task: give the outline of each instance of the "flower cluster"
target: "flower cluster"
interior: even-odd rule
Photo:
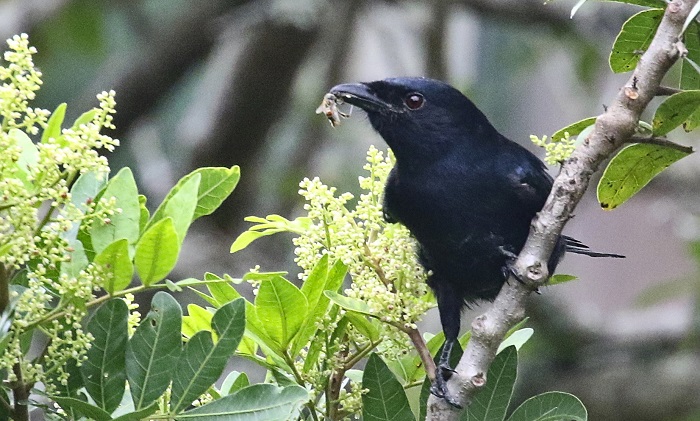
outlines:
[[[407,337],[401,330],[415,328],[415,324],[433,304],[425,280],[425,273],[415,258],[415,242],[406,228],[400,225],[387,223],[383,217],[381,197],[386,180],[393,165],[393,158],[372,147],[368,151],[365,169],[370,175],[358,179],[363,192],[353,209],[348,206],[354,196],[350,193],[336,194],[336,189],[325,185],[317,178],[302,180],[300,193],[306,200],[305,209],[313,222],[308,230],[294,240],[296,261],[304,271],[300,276],[304,279],[322,255],[328,254],[331,259],[339,259],[347,266],[353,282],[344,293],[349,297],[361,300],[369,306],[371,313],[381,320],[382,335],[385,339],[380,350],[388,357],[407,352],[410,346]]]
[[[34,134],[38,133],[38,126],[44,126],[50,113],[46,110],[29,107],[29,101],[33,100],[41,85],[41,72],[35,69],[31,56],[37,52],[35,48],[30,46],[27,34],[17,35],[7,41],[11,51],[4,52],[4,58],[8,65],[0,68],[0,79],[5,82],[0,87],[0,115],[3,119],[2,126],[3,132],[13,128],[24,129],[27,133]]]
[[[14,315],[7,346],[0,359],[0,368],[9,372],[10,380],[14,379],[13,366],[20,360],[23,380],[27,384],[46,378],[53,379],[53,384],[46,384],[49,388],[67,381],[66,364],[70,359],[80,363],[92,339],[80,324],[86,313],[86,303],[94,298],[94,291],[103,283],[93,265],[89,265],[81,242],[77,240],[78,227],[84,220],[87,224],[95,218],[106,218],[118,211],[111,197],[101,199],[99,208],[91,199],[86,203],[77,203],[71,195],[71,185],[82,174],[90,173],[99,180],[109,172],[107,160],[96,152],[98,148],[112,150],[119,142],[101,133],[103,128],[112,128],[112,116],[115,111],[114,92],[98,94],[100,106],[85,114],[70,128],[59,130],[65,105],[60,107],[49,121],[49,111],[28,107],[41,83],[41,73],[34,68],[32,56],[37,51],[28,45],[28,37],[24,34],[8,40],[9,50],[4,56],[7,65],[0,68],[0,77],[4,82],[0,90],[0,150],[4,150],[0,157],[0,266],[3,277],[0,287],[9,289]],[[42,358],[31,362],[23,358],[20,336],[40,326],[52,340]],[[40,128],[44,130],[43,136],[35,141],[28,136],[38,135]]]
[[[545,135],[541,139],[534,135],[530,135],[530,140],[537,146],[544,148],[546,153],[544,160],[547,164],[552,165],[560,164],[570,157],[575,148],[576,139],[571,138],[568,132],[564,132],[564,137],[558,140],[550,139]]]

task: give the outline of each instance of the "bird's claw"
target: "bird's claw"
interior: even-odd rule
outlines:
[[[498,249],[501,254],[506,257],[506,261],[502,269],[503,276],[507,280],[511,275],[520,283],[527,286],[527,282],[523,279],[517,271],[514,266],[515,261],[517,258],[519,256],[510,250],[503,246],[499,246]],[[533,292],[540,293],[536,288]]]
[[[437,397],[445,400],[449,404],[455,408],[462,409],[462,406],[457,401],[449,392],[447,388],[447,380],[457,371],[446,365],[440,365],[436,370],[436,378],[430,388],[430,392]]]
[[[513,261],[517,259],[518,255],[504,246],[499,246],[498,249],[500,253],[506,257],[509,261]]]

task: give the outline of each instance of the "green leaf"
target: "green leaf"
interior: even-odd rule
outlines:
[[[68,240],[69,247],[73,249],[68,253],[69,260],[62,262],[60,268],[60,273],[76,278],[80,276],[80,271],[87,267],[89,263],[82,243],[76,239]]]
[[[235,371],[231,371],[227,376],[222,383],[221,392],[223,396],[232,394],[245,387],[249,386],[250,384],[247,374]]]
[[[362,380],[362,385],[363,389],[368,389],[367,393],[362,395],[363,417],[363,421],[398,421],[415,420],[405,393],[402,386],[387,366],[376,353],[372,353],[367,362]]]
[[[125,414],[113,419],[113,421],[141,421],[148,418],[151,414],[155,413],[158,408],[158,402],[154,402],[154,403],[143,409]]]
[[[256,384],[244,388],[232,394],[174,417],[175,420],[222,421],[247,421],[251,420],[280,421],[286,421],[297,417],[301,406],[309,399],[308,393],[304,388],[294,385],[282,388],[276,386],[272,384]]]
[[[269,230],[264,232],[256,231],[246,231],[239,235],[231,246],[230,253],[235,253],[246,248],[250,244],[254,241],[264,236],[268,236],[278,232],[282,232],[282,230]]]
[[[94,221],[90,232],[94,251],[98,254],[115,241],[124,238],[128,240],[129,244],[135,244],[139,237],[139,221],[140,213],[137,187],[132,173],[129,168],[123,168],[108,182],[102,197],[106,199],[116,197],[116,207],[122,210],[109,217],[109,221],[98,220]],[[97,211],[103,208],[102,204],[98,204]]]
[[[193,220],[213,213],[232,192],[237,185],[240,178],[240,169],[237,165],[230,168],[220,167],[209,167],[199,168],[185,178],[197,175],[201,175],[201,180],[199,186],[197,201],[197,205],[194,213]]]
[[[214,315],[211,324],[218,337],[218,341],[214,345],[211,332],[201,331],[194,335],[186,345],[178,361],[173,379],[170,406],[171,411],[176,413],[187,407],[198,397],[207,391],[211,386],[221,375],[229,358],[235,351],[242,338],[245,327],[245,300],[240,298],[218,309]]]
[[[98,406],[108,413],[112,413],[120,403],[125,389],[126,374],[125,363],[126,348],[128,340],[128,307],[122,299],[111,299],[98,308],[87,323],[87,329],[94,337],[86,359],[80,367],[80,371],[86,390]]]
[[[134,267],[129,254],[129,247],[128,240],[125,238],[116,241],[108,246],[93,259],[95,264],[101,266],[104,277],[104,281],[103,288],[111,295],[123,290],[129,286],[133,277]]]
[[[700,74],[694,66],[689,62],[700,63],[700,24],[693,22],[686,31],[684,37],[684,43],[688,52],[686,56],[682,58],[680,82],[679,87],[684,90],[696,90],[700,89]]]
[[[67,107],[67,103],[60,103],[51,115],[47,122],[47,125],[44,129],[42,134],[41,143],[47,143],[50,138],[58,139],[61,135],[61,127],[64,120]]]
[[[130,389],[135,408],[139,410],[151,405],[167,388],[170,383],[171,377],[181,349],[181,325],[182,311],[176,300],[167,293],[160,291],[153,296],[151,310],[141,322],[127,345],[126,358],[126,371]]]
[[[581,401],[573,395],[562,392],[547,392],[528,399],[515,410],[507,420],[510,421],[587,421],[587,412]]]
[[[258,317],[255,305],[246,300],[246,335],[253,338],[255,342],[270,349],[273,352],[277,353],[278,355],[282,355],[282,347],[275,341],[269,337],[262,322]]]
[[[255,306],[258,319],[269,337],[282,348],[286,348],[298,332],[307,316],[308,310],[307,299],[299,289],[281,276],[276,276],[270,280],[262,283],[255,300]]]
[[[682,34],[686,31],[690,24],[695,21],[696,16],[700,13],[700,4],[696,3],[692,8],[686,19],[682,28],[681,33]]]
[[[377,317],[372,312],[368,304],[362,300],[344,296],[334,291],[327,290],[323,292],[329,299],[342,308],[359,313],[367,315]]]
[[[514,346],[509,346],[496,356],[488,371],[486,385],[476,393],[471,404],[467,408],[466,419],[470,420],[491,421],[501,421],[505,418],[507,409],[510,401],[517,373],[517,352]]]
[[[216,301],[216,307],[220,307],[225,304],[241,296],[229,282],[222,279],[220,282],[215,282],[207,284],[207,288],[212,296]]]
[[[183,334],[188,337],[191,337],[199,331],[207,331],[211,332],[211,321],[213,317],[213,313],[195,304],[187,304],[188,316],[183,316]]]
[[[187,178],[186,182],[180,181],[171,190],[155,212],[146,227],[146,231],[156,223],[168,217],[172,218],[174,227],[181,245],[184,239],[186,233],[193,219],[194,213],[197,203],[197,194],[201,177],[198,173],[193,176]]]
[[[585,129],[590,126],[595,124],[597,117],[590,117],[571,124],[561,129],[554,133],[551,137],[552,141],[560,141],[565,138],[565,133],[568,132],[571,137],[577,136]]]
[[[149,228],[140,239],[136,246],[136,251],[134,261],[136,269],[144,285],[148,286],[162,280],[176,265],[179,253],[180,245],[179,239],[174,227],[173,218],[166,217]]]
[[[19,158],[16,164],[23,172],[28,173],[30,168],[38,162],[39,154],[37,147],[28,136],[26,133],[18,129],[10,129],[8,133],[9,137],[11,137],[21,149]]]
[[[603,209],[610,210],[614,209],[638,192],[642,188],[654,177],[671,164],[688,155],[688,153],[667,147],[650,144],[633,144],[622,149],[609,163],[602,176],[598,185],[597,192],[598,201]]]
[[[307,231],[311,223],[311,219],[307,217],[299,217],[292,221],[278,215],[269,215],[265,218],[251,216],[244,219],[249,222],[256,222],[257,224],[249,228],[249,230],[241,234],[234,242],[231,247],[230,252],[234,253],[243,249],[260,237],[272,235],[276,233],[283,232],[303,233]]]
[[[87,209],[87,203],[94,201],[100,191],[104,188],[107,181],[106,176],[100,176],[94,172],[87,172],[81,174],[73,184],[70,189],[71,195],[71,203],[83,211]]]
[[[140,194],[138,197],[139,201],[140,209],[139,229],[140,233],[144,232],[148,224],[150,217],[150,213],[146,205],[147,204],[147,200],[146,196]]]
[[[330,302],[329,298],[322,293],[326,290],[333,291],[337,291],[342,283],[348,268],[342,262],[338,260],[329,269],[328,264],[328,255],[324,255],[314,268],[302,285],[301,290],[307,299],[309,311],[308,317],[305,318],[299,333],[295,340],[290,353],[294,358],[298,353],[314,335],[317,331],[318,321],[327,313]]]
[[[626,21],[616,39],[609,59],[609,63],[613,72],[620,73],[633,70],[636,66],[641,56],[648,48],[654,36],[662,18],[664,11],[663,9],[649,9],[636,14]]]
[[[657,109],[652,122],[653,132],[654,136],[663,136],[684,122],[696,112],[700,107],[700,90],[692,90],[677,93],[667,98]]]
[[[67,412],[73,411],[91,420],[102,421],[108,421],[112,419],[109,413],[98,407],[82,400],[69,397],[52,396],[51,399],[63,408]]]
[[[533,328],[524,328],[518,330],[507,336],[499,346],[496,353],[500,353],[504,350],[511,346],[513,346],[519,351],[522,346],[531,338],[534,332]]]
[[[90,110],[85,112],[78,117],[74,122],[73,126],[70,128],[74,129],[78,129],[81,125],[89,123],[93,120],[96,115],[98,111],[96,108],[94,108]]]
[[[371,341],[375,342],[379,340],[379,329],[372,324],[371,320],[368,320],[364,315],[350,311],[347,311],[345,315],[348,319],[351,324],[363,335]]]
[[[415,351],[412,356],[405,357],[398,362],[401,366],[400,368],[394,367],[390,364],[395,373],[399,370],[403,373],[404,378],[407,383],[412,383],[421,379],[427,374],[421,358]],[[444,341],[444,334],[442,331],[428,339],[426,345],[430,354],[435,356]]]
[[[547,282],[547,285],[550,286],[559,284],[567,282],[578,279],[578,277],[574,275],[564,274],[556,274],[551,276]]]

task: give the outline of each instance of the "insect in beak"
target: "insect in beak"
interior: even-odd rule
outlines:
[[[333,94],[327,93],[324,97],[321,104],[316,110],[316,114],[324,114],[329,121],[332,127],[336,127],[340,124],[341,118],[349,118],[352,112],[352,105],[350,105],[350,109],[346,112],[340,111],[337,106],[344,103],[342,99],[337,97]]]

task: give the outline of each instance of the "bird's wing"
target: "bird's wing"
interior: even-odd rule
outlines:
[[[535,212],[540,211],[552,187],[553,179],[548,173],[543,163],[531,153],[518,145],[511,144],[517,146],[507,154],[502,154],[503,158],[500,161],[502,167],[500,173],[507,174],[505,181],[507,185],[516,195],[519,202],[527,209]]]

